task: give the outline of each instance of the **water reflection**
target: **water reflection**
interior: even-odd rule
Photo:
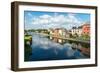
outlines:
[[[32,36],[32,46],[31,44],[32,51],[32,55],[29,56],[28,61],[35,61],[50,60],[59,60],[64,59],[62,60],[67,59],[80,59],[89,58],[89,57],[84,55],[77,49],[73,49],[72,45],[73,43],[66,40],[57,39],[57,38],[46,37],[40,34],[34,33],[30,33]]]

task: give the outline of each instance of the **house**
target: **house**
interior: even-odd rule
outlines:
[[[69,36],[69,32],[64,28],[56,28],[54,29],[50,29],[49,32],[50,30],[50,35],[53,35],[49,37],[51,38],[49,39],[53,39],[51,40],[58,43],[63,43],[65,41],[61,38],[68,38]]]
[[[84,24],[82,27],[82,35],[90,35],[90,24]]]
[[[54,28],[56,29],[51,29],[50,34],[55,37],[65,37],[63,38],[68,37],[69,37],[69,34],[67,30],[63,28]]]
[[[71,32],[72,35],[75,35],[80,37],[82,35],[90,35],[90,24],[86,23],[81,26],[77,27],[72,27]]]
[[[73,27],[71,31],[71,34],[74,35],[81,36],[82,34],[82,26],[78,26],[80,27]]]

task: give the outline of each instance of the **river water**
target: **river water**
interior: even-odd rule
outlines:
[[[32,54],[29,56],[28,61],[42,61],[47,60],[45,61],[50,60],[62,60],[77,59],[83,59],[90,58],[86,56],[79,51],[80,50],[74,49],[72,48],[70,43],[66,42],[62,44],[59,43],[54,41],[48,37],[46,37],[42,35],[34,33],[30,34],[32,35],[32,45],[31,46],[32,50]]]

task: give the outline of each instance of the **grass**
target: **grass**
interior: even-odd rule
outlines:
[[[24,39],[27,40],[31,40],[32,36],[30,35],[25,35]]]
[[[25,47],[25,50],[24,50],[24,61],[28,61],[30,56],[31,56],[32,53],[32,48],[31,48],[31,45],[32,45],[32,36],[31,35],[26,35],[24,36],[24,47]],[[30,42],[28,43],[28,42]],[[30,43],[30,44],[29,44]]]

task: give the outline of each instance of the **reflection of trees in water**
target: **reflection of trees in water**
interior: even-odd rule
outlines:
[[[90,48],[90,44],[86,43],[82,43],[74,41],[67,40],[61,39],[60,39],[53,37],[48,36],[47,38],[57,43],[62,44],[62,45],[66,43],[73,44],[78,46],[78,45],[85,48]]]
[[[51,60],[66,59],[73,59],[80,58],[78,59],[84,58],[88,58],[82,54],[77,49],[73,49],[72,46],[73,43],[78,44],[78,43],[66,40],[58,39],[56,37],[56,41],[55,38],[50,38],[48,35],[48,37],[41,35],[33,33],[31,33],[32,37],[32,47],[31,45],[32,49],[32,56],[31,54],[29,58],[30,61],[34,61],[38,60],[36,61],[41,60]]]
[[[58,43],[62,45],[68,43],[72,45],[73,46],[74,45],[75,46],[87,48],[90,48],[90,43],[85,43],[73,41],[61,39],[59,37],[59,39],[54,37],[41,35],[42,34],[38,34],[34,32],[30,32],[27,34],[35,35],[39,35],[37,37],[43,38],[41,37],[46,38],[54,42]]]
[[[67,43],[70,44],[70,45],[72,49],[76,49],[83,53],[84,54],[90,57],[90,43],[85,43],[73,41],[61,39],[56,38],[52,37],[53,38],[49,37],[46,37],[51,40],[52,40],[52,41],[60,44],[63,45]]]

